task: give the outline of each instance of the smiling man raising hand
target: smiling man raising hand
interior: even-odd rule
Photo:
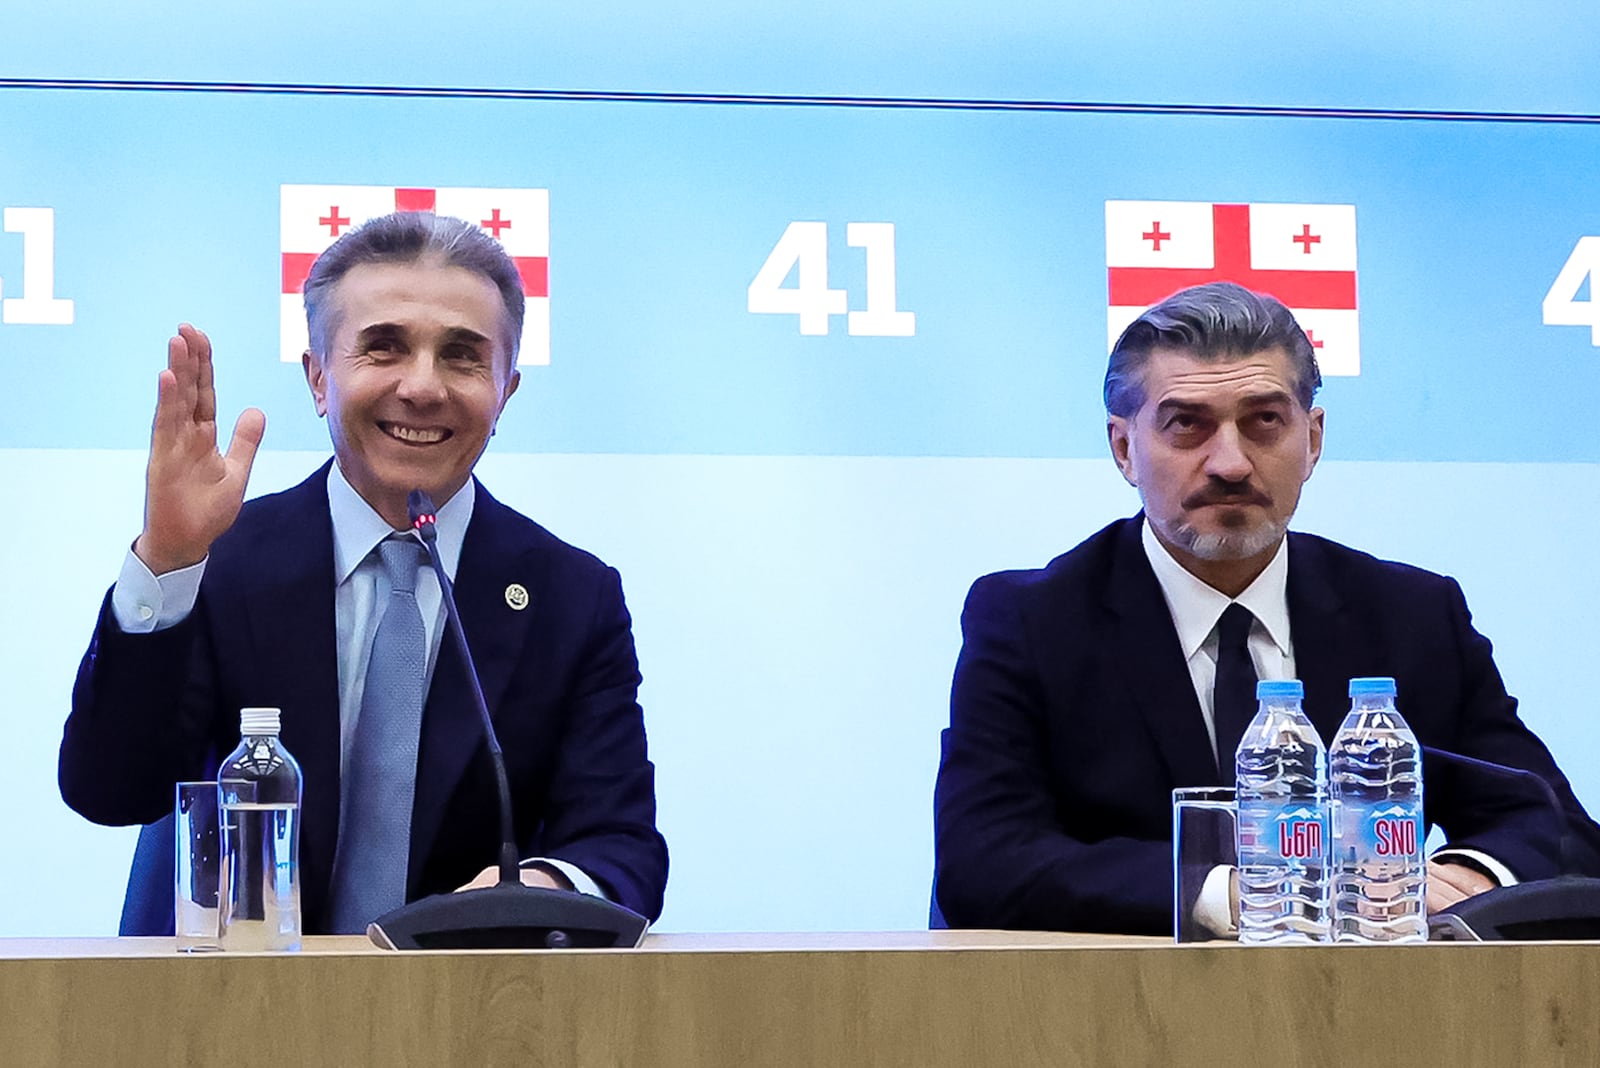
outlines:
[[[144,527],[108,597],[75,687],[59,760],[63,797],[87,818],[106,824],[150,823],[170,811],[175,781],[214,778],[217,760],[235,745],[240,707],[279,706],[284,742],[303,768],[302,900],[307,933],[360,931],[379,914],[421,896],[492,880],[499,836],[493,777],[460,657],[444,636],[442,593],[408,531],[407,495],[422,488],[438,503],[438,539],[508,766],[526,882],[605,895],[651,918],[660,915],[667,849],[655,827],[653,776],[637,694],[639,671],[617,572],[493,499],[471,474],[519,380],[515,360],[524,307],[520,277],[499,244],[469,223],[421,212],[376,218],[344,236],[317,259],[304,287],[311,347],[302,360],[316,411],[328,420],[335,458],[293,489],[244,503],[245,486],[266,419],[254,408],[242,414],[226,455],[218,451],[210,341],[187,324],[170,343],[152,433]],[[136,864],[123,933],[156,933],[171,920],[171,870]],[[390,612],[412,618],[420,650],[399,672],[373,664],[375,632]],[[161,839],[159,827],[141,836],[141,854]]]

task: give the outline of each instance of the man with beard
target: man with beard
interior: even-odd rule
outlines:
[[[1320,380],[1311,343],[1282,303],[1226,282],[1185,289],[1148,310],[1122,334],[1110,357],[1104,390],[1113,460],[1144,503],[1141,515],[1113,523],[1040,570],[997,573],[980,579],[969,592],[935,799],[937,905],[951,926],[1163,933],[1172,926],[1171,790],[1178,787],[1233,784],[1233,754],[1254,707],[1253,694],[1218,688],[1220,660],[1249,664],[1258,678],[1300,678],[1307,712],[1326,743],[1348,711],[1347,682],[1354,676],[1394,676],[1405,717],[1422,743],[1532,770],[1554,785],[1565,807],[1578,865],[1600,870],[1600,836],[1542,743],[1522,724],[1455,581],[1286,529],[1322,450],[1325,412],[1311,403]],[[1426,768],[1426,819],[1443,827],[1451,843],[1429,861],[1427,904],[1434,911],[1500,884],[1554,876],[1561,868],[1559,821],[1532,791],[1430,762]],[[1195,908],[1196,919],[1219,933],[1233,923],[1226,878],[1212,878]]]

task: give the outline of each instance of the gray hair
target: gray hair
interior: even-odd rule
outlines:
[[[406,264],[432,259],[447,267],[460,267],[482,276],[497,286],[506,311],[509,328],[509,360],[514,364],[520,341],[525,309],[523,286],[518,269],[501,244],[472,223],[457,218],[425,212],[398,212],[374,218],[344,234],[315,260],[302,289],[312,352],[320,359],[325,356],[333,327],[330,298],[338,282],[353,268],[365,264]]]
[[[1152,351],[1159,348],[1173,349],[1202,361],[1229,361],[1272,349],[1283,349],[1290,357],[1293,393],[1303,408],[1309,411],[1321,380],[1312,343],[1286,306],[1270,295],[1256,293],[1231,282],[1213,282],[1182,289],[1145,311],[1122,333],[1111,352],[1104,384],[1105,407],[1109,414],[1126,417],[1134,414],[1144,405],[1143,370]]]

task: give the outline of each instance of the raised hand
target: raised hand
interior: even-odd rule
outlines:
[[[208,554],[211,544],[232,525],[243,503],[250,470],[265,429],[265,414],[255,408],[246,409],[239,417],[226,455],[218,451],[216,404],[210,342],[203,332],[186,323],[168,343],[168,368],[160,373],[148,466],[144,529],[134,546],[135,554],[157,575],[198,563]]]

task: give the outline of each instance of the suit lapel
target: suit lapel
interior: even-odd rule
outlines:
[[[1220,775],[1200,707],[1167,603],[1141,544],[1141,521],[1128,521],[1118,536],[1104,602],[1113,618],[1116,673],[1130,702],[1138,707],[1167,766],[1174,786],[1232,784],[1232,774]]]
[[[303,780],[301,858],[304,912],[319,917],[331,874],[339,819],[340,734],[332,527],[326,492],[327,464],[320,471],[283,495],[275,527],[253,548],[254,558],[243,586],[244,610],[240,616],[252,627],[251,647],[261,659],[251,674],[268,688],[262,696],[282,709],[282,743],[301,765]]]
[[[1331,740],[1348,710],[1348,680],[1373,670],[1376,661],[1370,636],[1357,624],[1344,600],[1332,584],[1321,543],[1310,537],[1290,534],[1287,595],[1296,671],[1305,687],[1305,710],[1325,743]]]
[[[521,559],[526,546],[518,540],[512,515],[478,483],[472,517],[465,536],[454,585],[455,598],[491,718],[498,719],[498,709],[526,641],[529,624],[541,607],[535,602],[515,611],[507,602],[507,588],[515,582],[530,590],[536,588]],[[413,886],[437,836],[450,800],[475,753],[485,746],[484,733],[473,700],[468,672],[450,633],[444,634],[422,726],[415,797],[409,875]]]

